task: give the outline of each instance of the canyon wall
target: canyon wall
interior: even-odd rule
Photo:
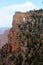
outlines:
[[[0,65],[43,65],[43,10],[34,10],[36,11],[22,12],[16,12],[13,16],[12,27],[9,31],[8,37],[8,41],[4,46],[3,45],[1,50],[0,48]]]
[[[33,13],[35,15],[42,16],[43,19],[43,10],[40,11],[35,11],[23,12],[15,12],[15,14],[13,16],[12,27],[9,32],[8,37],[8,43],[11,47],[12,45],[12,51],[16,50],[19,46],[18,44],[19,42],[16,38],[16,34],[18,31],[18,24],[22,23],[20,22],[25,22],[29,21],[33,22],[31,21]],[[42,37],[40,38],[43,38],[43,34],[39,35]],[[43,27],[42,30],[43,32]],[[34,21],[34,20],[33,19],[33,21]],[[43,40],[42,39],[42,41],[43,41]]]

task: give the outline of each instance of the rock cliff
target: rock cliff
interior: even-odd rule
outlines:
[[[43,10],[38,10],[34,11],[31,11],[23,13],[25,12],[16,12],[14,16],[13,17],[12,27],[9,31],[8,38],[8,43],[5,44],[0,51],[0,65],[43,65]]]
[[[16,50],[19,46],[18,46],[19,41],[16,39],[16,35],[18,31],[18,25],[23,22],[26,23],[27,21],[30,21],[31,22],[33,21],[33,24],[34,24],[35,20],[38,21],[38,19],[40,19],[40,21],[42,21],[42,22],[40,22],[38,24],[36,23],[37,25],[39,24],[41,26],[42,25],[42,28],[41,29],[43,33],[43,24],[42,23],[43,22],[43,10],[29,11],[29,12],[17,12],[13,16],[12,28],[10,29],[10,31],[9,31],[9,35],[8,35],[8,43],[10,46],[12,46],[12,51]],[[41,38],[43,38],[43,34],[40,34]],[[35,19],[32,18],[35,17]],[[33,15],[34,15],[34,16]],[[32,16],[33,16],[33,17]],[[37,18],[38,17],[38,18]],[[39,24],[40,23],[40,24]],[[36,29],[37,30],[37,29]],[[42,41],[43,41],[43,40]]]

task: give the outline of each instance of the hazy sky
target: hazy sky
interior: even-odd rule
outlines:
[[[27,11],[35,9],[41,9],[42,8],[43,10],[43,3],[42,2],[43,0],[0,0],[0,28],[5,27],[11,27],[12,25],[12,21],[13,17],[12,17],[16,10],[17,11]]]

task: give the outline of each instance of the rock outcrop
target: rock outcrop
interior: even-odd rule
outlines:
[[[33,25],[35,20],[35,19],[32,19],[33,14],[36,19],[37,22],[38,20],[37,17],[39,16],[40,21],[42,21],[40,24],[39,23],[40,26],[42,24],[42,29],[41,27],[42,31],[43,34],[43,25],[42,23],[43,21],[43,10],[36,10],[38,11],[34,11],[24,12],[16,12],[13,16],[12,28],[10,29],[8,37],[8,43],[11,47],[12,45],[12,51],[16,50],[19,46],[18,45],[19,42],[16,38],[16,34],[18,31],[18,26],[20,23],[29,21],[32,22],[33,20]],[[41,34],[40,34],[42,42],[43,41],[42,37],[43,38],[43,37],[42,34]],[[37,25],[39,24],[36,23]],[[36,14],[36,18],[35,16]],[[37,29],[36,28],[36,30],[37,30]]]
[[[0,61],[0,65],[43,65],[43,10],[36,10],[38,11],[33,11],[22,13],[24,12],[16,12],[14,16],[13,15],[13,20],[12,27],[9,31],[8,38],[8,43],[5,44],[0,51],[0,59],[1,57]]]

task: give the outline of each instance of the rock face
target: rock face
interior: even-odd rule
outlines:
[[[32,16],[33,12],[25,12],[27,13],[21,12],[16,12],[14,16],[13,17],[13,21],[12,26],[14,27],[16,22],[16,24],[19,24],[20,22],[24,22],[27,21],[27,17],[28,17]]]
[[[9,31],[8,38],[8,43],[5,44],[0,51],[0,58],[1,58],[0,62],[1,64],[0,65],[43,65],[43,10],[39,10],[37,11],[32,11],[24,13],[22,12],[16,12],[14,16],[13,15],[13,20],[12,27]],[[3,59],[3,63],[2,61]]]
[[[18,49],[18,40],[16,40],[16,33],[17,31],[13,28],[11,28],[9,32],[8,39],[8,43],[11,47],[12,45],[12,51],[16,50],[17,47]]]
[[[42,21],[43,22],[43,10],[37,10],[39,11],[35,11],[25,12],[16,12],[14,16],[13,17],[12,27],[9,32],[8,39],[8,43],[11,47],[12,45],[12,51],[16,50],[19,46],[19,44],[18,46],[19,40],[16,39],[16,34],[18,31],[18,25],[23,22],[27,23],[25,22],[29,21],[32,22],[33,21],[33,23],[32,23],[33,25],[35,20],[33,18],[32,20],[32,15],[36,16],[35,15],[37,16],[35,17],[39,16],[40,18],[39,17],[40,21]],[[41,38],[43,38],[42,33],[41,35],[40,34]],[[42,28],[42,32],[43,32],[43,24],[41,30]],[[36,21],[38,21],[37,17],[36,20]],[[38,24],[41,25],[42,23]],[[36,24],[38,25],[37,22]],[[37,29],[36,30],[37,32]],[[43,42],[43,39],[42,40]]]
[[[34,14],[41,15],[43,16],[43,11],[39,10],[41,11],[36,11],[24,12],[16,12],[14,16],[13,17],[12,27],[15,27],[15,22],[17,24],[21,22],[26,21],[30,18],[32,18],[30,17]],[[25,20],[24,21],[24,19],[25,19]]]

